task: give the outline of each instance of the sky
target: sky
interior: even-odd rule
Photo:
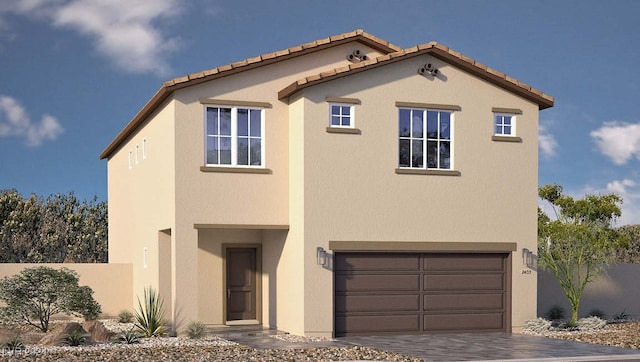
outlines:
[[[358,29],[405,48],[434,40],[555,97],[555,107],[540,112],[539,163],[539,184],[559,183],[573,197],[614,192],[625,199],[619,224],[640,224],[640,22],[640,1],[490,0],[407,1],[401,0],[277,0],[0,0],[0,189],[16,189],[24,195],[74,192],[81,199],[107,200],[107,166],[99,154],[163,84],[166,80]]]

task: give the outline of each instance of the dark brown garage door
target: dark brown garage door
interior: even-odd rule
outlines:
[[[385,334],[411,334],[439,332],[507,331],[510,302],[507,275],[507,254],[426,253],[335,253],[335,336]]]

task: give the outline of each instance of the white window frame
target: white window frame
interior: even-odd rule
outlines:
[[[493,134],[496,136],[513,137],[517,137],[516,128],[516,123],[517,118],[516,114],[510,113],[498,112],[494,112],[493,123]],[[511,126],[511,133],[504,133],[504,128],[505,126],[504,121],[504,117],[510,117],[511,121],[510,128]],[[499,126],[503,133],[496,132]],[[502,119],[500,123],[498,123],[498,118]]]
[[[355,109],[354,104],[334,102],[330,102],[329,105],[329,127],[334,128],[355,128]],[[341,123],[340,125],[334,125],[332,121],[334,116],[340,117]],[[348,117],[342,114],[342,107],[349,107],[349,113]],[[333,106],[339,107],[341,113],[337,114],[333,113]],[[342,125],[342,118],[349,118],[349,125]]]
[[[409,166],[401,166],[398,158],[398,168],[401,169],[424,170],[442,170],[446,171],[455,170],[454,162],[455,158],[455,146],[454,134],[455,114],[452,110],[448,109],[422,108],[406,107],[398,107],[398,114],[397,123],[399,126],[400,118],[400,112],[403,110],[407,110],[413,112],[423,112],[422,118],[423,122],[422,126],[423,132],[423,137],[413,137],[412,130],[414,121],[410,120],[410,128],[408,137],[397,134],[398,138],[398,150],[396,155],[400,157],[400,140],[409,140],[410,142]],[[449,168],[440,168],[440,154],[438,153],[437,163],[438,167],[428,167],[427,154],[428,143],[429,141],[433,142],[435,140],[427,136],[427,112],[449,113],[449,140],[444,142],[449,142]],[[411,140],[420,139],[423,143],[422,151],[423,159],[423,163],[422,167],[414,166],[412,164],[412,152],[413,152]],[[438,143],[438,144],[444,140],[440,138],[435,139]],[[440,114],[438,117],[438,126],[440,129]],[[397,131],[399,132],[399,127]]]
[[[142,140],[142,158],[143,160],[147,158],[147,151],[146,147],[147,139],[145,136]]]
[[[265,152],[265,136],[266,132],[265,127],[265,109],[260,107],[227,105],[221,105],[207,104],[204,108],[204,163],[206,167],[223,167],[246,168],[265,168],[266,163]],[[221,109],[231,109],[231,164],[214,164],[208,163],[207,154],[208,139],[210,135],[208,134],[207,125],[207,110],[212,108]],[[256,110],[260,111],[260,116],[261,120],[260,124],[261,130],[260,138],[261,142],[260,147],[260,153],[261,165],[238,165],[238,137],[246,137],[244,136],[238,136],[238,119],[237,115],[239,109]],[[248,138],[257,138],[249,135]]]
[[[138,165],[139,163],[139,144],[136,144],[135,149],[135,164]]]
[[[129,150],[128,155],[128,168],[131,169],[133,168],[132,157],[132,152],[133,151]]]

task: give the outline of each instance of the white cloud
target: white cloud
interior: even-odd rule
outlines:
[[[27,145],[33,147],[39,146],[45,140],[56,140],[64,131],[62,127],[54,117],[45,114],[39,123],[35,123],[31,121],[27,113],[22,105],[12,97],[0,95],[0,137],[24,137]]]
[[[615,122],[607,122],[600,128],[590,133],[601,153],[610,158],[616,165],[623,165],[633,158],[640,159],[640,123],[635,124],[631,123],[621,122],[613,121]]]
[[[640,224],[640,184],[630,179],[624,179],[622,180],[615,180],[607,184],[607,191],[615,193],[619,195],[623,198],[623,203],[621,208],[622,212],[622,215],[618,223],[619,225],[634,224]]]
[[[181,2],[176,0],[22,0],[0,5],[0,13],[13,13],[44,20],[55,26],[69,28],[93,39],[98,52],[104,54],[118,67],[126,71],[138,73],[155,73],[165,76],[169,70],[166,56],[178,48],[178,38],[166,38],[154,22],[171,18],[180,13]]]
[[[557,143],[553,135],[549,133],[545,127],[541,125],[539,128],[539,148],[541,152],[544,157],[548,158],[552,157],[556,155],[556,151]]]

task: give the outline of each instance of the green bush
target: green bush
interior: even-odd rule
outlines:
[[[186,329],[187,334],[189,338],[194,339],[201,339],[205,334],[206,330],[206,326],[202,322],[196,321],[191,321],[193,322],[189,323]]]
[[[166,322],[164,319],[164,311],[163,300],[153,288],[149,287],[144,289],[144,306],[138,296],[138,308],[134,311],[135,317],[134,326],[140,331],[144,337],[160,336],[166,334]]]
[[[140,335],[134,330],[133,326],[131,329],[117,337],[115,340],[116,343],[129,344],[135,344],[141,342],[139,341]]]
[[[37,328],[46,333],[48,329],[50,316],[59,313],[70,315],[82,316],[86,319],[95,319],[101,311],[101,307],[92,297],[93,291],[89,286],[78,286],[79,276],[75,271],[66,268],[58,269],[42,266],[23,269],[20,273],[0,280],[0,301],[4,302],[5,306],[0,308],[0,318],[8,322],[28,324]]]
[[[121,323],[129,323],[133,322],[134,314],[128,310],[122,310],[118,315],[118,322]]]
[[[60,339],[59,343],[62,345],[71,346],[81,346],[87,344],[87,338],[90,337],[90,334],[84,333],[80,330],[75,330],[70,333],[63,335]]]

